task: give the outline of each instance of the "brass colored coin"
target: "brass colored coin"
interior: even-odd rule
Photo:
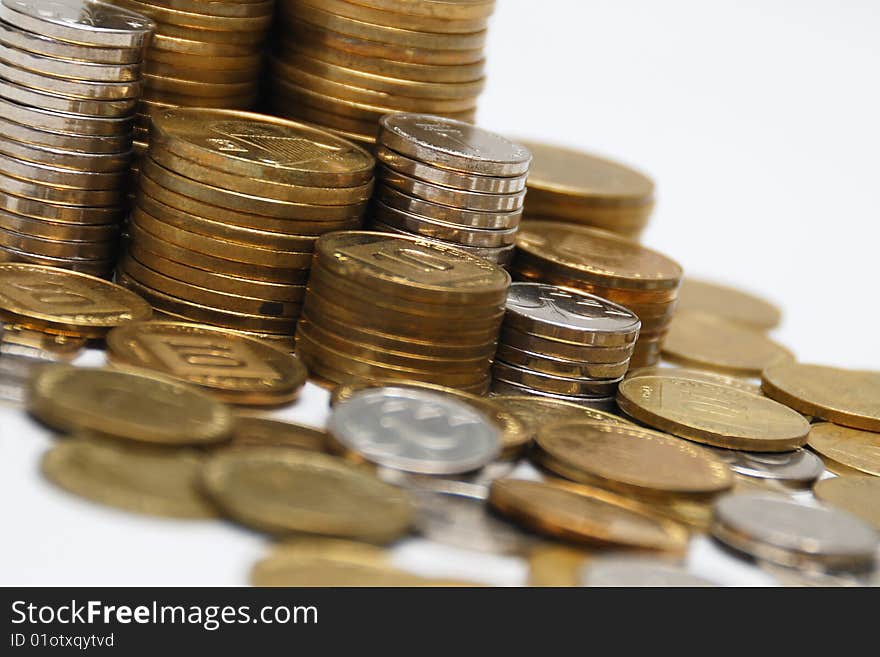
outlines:
[[[814,495],[821,501],[848,512],[866,521],[880,530],[880,479],[874,477],[862,476],[860,477],[837,477],[825,479],[817,482],[813,489]]]
[[[113,330],[106,336],[108,355],[112,363],[127,365],[153,371],[202,387],[225,402],[253,405],[274,405],[294,400],[307,379],[306,369],[295,357],[259,340],[245,337],[222,329],[181,323],[152,321],[131,323]]]
[[[142,60],[143,54],[142,48],[131,48],[86,46],[48,37],[38,33],[27,31],[7,22],[0,22],[0,43],[32,53],[60,59],[75,60],[96,64],[137,64]]]
[[[854,474],[864,473],[880,477],[880,433],[871,432],[843,427],[827,422],[811,425],[807,445],[822,457],[833,462],[828,468],[834,470],[835,465],[839,464],[849,469]]]
[[[529,572],[527,585],[531,587],[577,587],[579,583],[579,574],[584,564],[589,558],[588,552],[561,544],[547,543],[534,548],[528,555]]]
[[[490,397],[494,403],[515,414],[527,423],[531,431],[535,433],[543,427],[563,422],[580,421],[592,421],[627,425],[632,424],[624,419],[607,412],[591,408],[583,405],[550,398],[543,398],[530,395],[502,394]]]
[[[57,186],[49,184],[17,178],[0,173],[0,187],[7,193],[16,195],[33,200],[44,201],[55,204],[79,207],[101,207],[105,208],[119,206],[123,200],[124,194],[122,189],[106,190],[88,190]]]
[[[230,45],[246,47],[247,54],[252,54],[258,50],[266,39],[266,29],[228,30],[204,29],[192,26],[184,26],[171,23],[163,23],[162,28],[163,33],[168,36],[186,40],[202,41],[223,47],[223,53],[231,52],[224,47]]]
[[[212,0],[207,3],[202,0],[151,0],[152,4],[165,8],[185,12],[205,14],[233,18],[244,18],[264,16],[273,12],[273,3],[269,0],[265,0],[241,2],[219,2]]]
[[[390,234],[407,236],[421,239],[429,243],[441,246],[451,246],[472,256],[502,267],[509,265],[514,255],[514,244],[500,247],[482,247],[459,244],[452,244],[445,240],[420,235],[391,225],[374,218],[368,225],[373,230]]]
[[[111,259],[115,254],[117,244],[115,240],[102,242],[65,241],[33,237],[19,233],[0,229],[0,245],[5,247],[50,257],[64,257],[84,259]]]
[[[259,56],[258,48],[253,44],[241,44],[229,42],[215,42],[194,40],[193,35],[181,36],[176,36],[166,33],[153,35],[150,45],[150,57],[157,52],[171,53],[201,57],[204,62],[214,58],[235,57],[249,58]],[[166,32],[165,25],[161,32]]]
[[[503,479],[493,482],[490,491],[489,502],[496,510],[541,533],[579,542],[670,551],[683,551],[687,541],[687,532],[675,523],[648,515],[611,494],[594,494],[588,488],[577,489],[526,480]]]
[[[150,319],[152,310],[145,301],[122,287],[89,275],[38,265],[6,263],[0,265],[0,314],[6,322],[38,328],[47,332],[86,337],[101,337],[110,329],[126,322]]]
[[[256,102],[258,95],[256,87],[242,94],[232,95],[221,90],[214,90],[215,95],[210,95],[174,92],[166,89],[155,89],[151,86],[146,85],[142,94],[141,103],[150,103],[154,105],[164,104],[169,108],[178,106],[193,107],[212,105],[217,108],[248,109]],[[218,96],[217,92],[224,92]]]
[[[393,10],[377,9],[368,2],[360,3],[348,2],[344,0],[297,0],[294,5],[311,6],[341,16],[368,23],[391,26],[410,30],[439,33],[469,33],[485,30],[487,26],[488,15],[474,18],[451,17],[429,13],[421,14],[397,12]]]
[[[135,442],[174,445],[196,445],[216,443],[228,439],[232,428],[233,418],[227,407],[205,393],[173,379],[145,372],[140,373],[94,368],[78,368],[62,365],[43,368],[31,382],[29,389],[29,409],[32,414],[53,427],[67,431],[86,431]]]
[[[154,34],[154,42],[150,50],[147,65],[154,64],[166,67],[173,67],[179,63],[182,68],[207,72],[246,71],[251,72],[255,78],[262,65],[262,54],[258,52],[254,53],[247,48],[243,50],[237,46],[229,46],[233,49],[232,54],[212,54],[208,53],[198,54],[191,52],[179,52],[172,49],[166,49],[157,47],[160,43],[172,38]],[[216,50],[221,45],[202,42],[176,40],[176,45],[185,43],[191,46],[201,46]]]
[[[373,206],[373,222],[380,222],[408,232],[435,239],[451,242],[464,248],[470,247],[487,248],[503,248],[513,244],[516,238],[517,227],[502,229],[487,229],[468,227],[424,217],[387,206],[381,201],[376,201]]]
[[[626,375],[626,379],[642,376],[652,376],[675,377],[715,383],[732,387],[755,394],[762,394],[759,386],[737,377],[694,369],[685,368],[652,366],[634,369],[630,369]]]
[[[537,389],[546,392],[570,396],[598,397],[602,398],[614,395],[616,387],[622,376],[615,379],[592,379],[584,377],[566,377],[542,373],[505,362],[501,360],[496,360],[493,367],[493,376],[499,380]]]
[[[165,94],[196,97],[203,99],[207,102],[213,102],[209,99],[225,99],[246,97],[255,93],[258,84],[256,79],[249,79],[242,82],[206,82],[175,77],[168,77],[152,73],[143,72],[142,77],[146,87],[150,91],[150,95],[157,94]]]
[[[198,485],[205,456],[195,450],[126,444],[89,437],[75,437],[58,442],[44,455],[41,466],[44,476],[55,484],[76,495],[101,504],[134,512],[166,517],[199,519],[217,517],[216,509],[201,495]]]
[[[113,261],[107,260],[93,260],[70,258],[57,258],[30,253],[0,245],[0,262],[17,263],[27,263],[55,268],[59,268],[107,279],[112,271]]]
[[[26,161],[47,165],[52,165],[58,168],[99,173],[108,173],[127,172],[129,167],[132,154],[128,152],[122,153],[92,153],[68,150],[19,141],[5,136],[0,141],[0,153]]]
[[[783,361],[771,365],[762,373],[762,391],[769,397],[807,415],[827,420],[838,424],[868,431],[880,432],[880,371],[850,370],[824,366],[803,364],[792,361]]]
[[[273,89],[273,94],[269,101],[272,105],[276,113],[293,117],[320,127],[346,139],[354,141],[374,143],[378,126],[375,120],[371,119],[364,120],[334,113],[322,108],[314,107],[300,99],[287,97],[282,89],[276,85]]]
[[[781,319],[781,312],[777,307],[758,297],[745,292],[718,284],[689,278],[684,278],[679,293],[679,309],[684,310],[694,310],[744,324],[762,330],[768,330],[777,326]]]
[[[126,179],[126,172],[122,171],[106,173],[74,170],[51,165],[25,161],[12,156],[0,154],[0,173],[22,180],[27,180],[37,183],[75,189],[98,190],[111,190],[120,186]]]
[[[259,447],[280,447],[301,449],[309,451],[320,452],[325,452],[328,436],[324,430],[286,421],[270,418],[245,415],[237,415],[232,437],[229,447],[249,449]]]
[[[577,360],[560,359],[542,354],[517,349],[501,341],[496,356],[496,360],[549,375],[572,378],[599,378],[618,379],[626,373],[629,363],[628,359],[615,363],[594,363]]]
[[[168,27],[175,27],[194,28],[206,33],[213,32],[249,33],[265,30],[271,22],[271,12],[261,15],[249,17],[228,17],[216,15],[210,15],[206,12],[195,12],[183,11],[165,7],[158,3],[140,2],[136,0],[114,0],[114,2],[133,11],[153,19],[161,25],[161,31],[166,32]],[[230,37],[230,42],[236,41]]]
[[[417,3],[410,0],[356,0],[355,4],[383,11],[423,17],[435,17],[454,21],[484,18],[488,18],[494,10],[495,0],[421,0]]]
[[[618,363],[629,360],[633,352],[635,343],[621,346],[609,346],[576,344],[529,334],[509,327],[509,314],[505,319],[505,323],[498,342],[521,351],[529,352],[551,358],[595,364]]]
[[[708,450],[683,440],[661,433],[622,424],[581,420],[543,426],[538,430],[537,445],[552,461],[566,466],[563,476],[585,483],[639,496],[673,495],[703,498],[719,494],[731,488],[733,477],[727,465]]]
[[[717,447],[762,452],[787,451],[805,445],[810,426],[801,415],[782,405],[764,397],[724,385],[681,378],[657,376],[645,376],[625,380],[619,385],[617,400],[619,406],[628,415],[654,428],[685,438]]]
[[[326,455],[291,449],[266,447],[246,450],[225,450],[214,455],[203,470],[203,485],[210,496],[227,515],[246,525],[275,534],[307,533],[356,538],[379,542],[390,541],[404,534],[413,520],[413,511],[410,500],[405,492],[378,479],[365,468],[350,465],[340,459]]]

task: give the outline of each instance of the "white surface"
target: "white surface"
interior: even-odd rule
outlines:
[[[880,88],[876,83],[880,62],[880,11],[873,2],[699,1],[562,1],[501,0],[491,28],[489,85],[481,103],[480,124],[500,132],[579,146],[624,160],[650,173],[658,182],[659,204],[644,241],[678,259],[687,271],[758,291],[782,305],[786,322],[775,335],[806,361],[880,369],[880,347],[875,335],[880,318],[876,289],[878,266],[875,255],[880,239],[876,155],[880,150]],[[51,443],[50,434],[17,410],[0,407],[0,479],[4,541],[0,585],[245,585],[249,567],[265,552],[266,538],[227,523],[166,521],[101,508],[57,490],[38,476],[39,457]],[[522,584],[527,571],[522,561],[467,552],[412,539],[395,549],[395,562],[414,571],[502,585]],[[725,584],[756,585],[770,583],[770,577],[719,551],[709,540],[695,539],[688,562],[693,571]],[[327,393],[309,384],[301,400],[282,415],[310,424],[324,424]],[[99,362],[99,354],[88,354],[85,360]]]

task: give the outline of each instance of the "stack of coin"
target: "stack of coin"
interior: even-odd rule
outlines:
[[[317,236],[325,232],[358,227],[372,189],[373,157],[361,148],[327,132],[287,120],[234,110],[182,108],[165,110],[154,116],[153,137],[140,180],[136,206],[131,216],[129,249],[119,268],[119,280],[168,316],[252,333],[289,342],[299,314]]]
[[[628,309],[598,297],[540,283],[516,282],[511,285],[506,302],[506,312],[493,369],[493,390],[498,393],[517,394],[536,394],[569,401],[613,406],[617,386],[627,371],[639,332],[640,320]]]
[[[515,278],[539,281],[586,292],[620,304],[635,313],[641,321],[641,329],[630,363],[633,368],[657,364],[660,357],[662,344],[674,312],[682,271],[681,266],[666,256],[611,233],[592,228],[558,222],[526,221],[521,225],[517,240],[517,251],[512,269]]]
[[[398,113],[381,118],[376,154],[381,164],[377,174],[379,180],[371,213],[372,227],[380,231],[419,236],[424,239],[447,244],[499,264],[509,264],[513,254],[515,237],[521,215],[530,158],[528,150],[500,136],[463,122],[431,115]]]
[[[526,217],[531,220],[560,221],[587,225],[607,230],[631,239],[637,239],[647,224],[654,206],[654,183],[649,177],[622,164],[577,150],[523,140],[524,145],[533,153],[533,160],[528,182],[528,198],[525,209]]]
[[[271,83],[271,102],[275,112],[322,125],[360,142],[375,143],[379,118],[385,114],[400,111],[424,112],[473,121],[478,96],[484,87],[484,46],[488,20],[494,8],[494,0],[471,0],[467,2],[376,0],[281,0],[280,23],[276,33]]]
[[[511,277],[502,268],[459,250],[415,238],[369,232],[349,231],[322,236],[315,245],[315,257],[305,297],[303,315],[297,327],[297,352],[311,373],[334,383],[369,381],[374,378],[403,379],[434,383],[469,392],[485,393],[490,384],[490,367],[504,311],[504,302]]]
[[[128,178],[135,108],[141,92],[140,66],[143,50],[155,26],[149,19],[129,11],[89,0],[1,0],[0,5],[0,197],[0,260],[37,262],[103,276],[111,273],[116,254]]]

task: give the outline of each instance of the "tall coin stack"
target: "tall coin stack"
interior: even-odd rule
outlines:
[[[372,189],[374,160],[370,154],[358,146],[325,131],[283,119],[233,110],[178,108],[154,115],[153,135],[139,183],[139,192],[129,227],[131,235],[128,253],[119,266],[119,280],[149,301],[155,309],[173,317],[241,331],[290,343],[305,291],[314,245],[321,233],[359,227]]]
[[[682,272],[680,265],[664,255],[611,233],[592,228],[557,222],[523,221],[517,239],[517,251],[512,268],[514,279],[542,282],[595,295],[623,306],[637,315],[641,322],[641,328],[630,363],[633,368],[657,364],[660,357],[661,347],[675,309]]]
[[[141,90],[141,58],[155,24],[146,17],[102,3],[85,0],[0,0],[0,260],[35,262],[106,277],[112,270],[117,253],[120,223],[123,218],[135,110]]]
[[[463,122],[441,117],[420,114],[398,113],[381,118],[376,155],[381,164],[377,173],[378,182],[371,211],[371,227],[380,231],[412,235],[447,244],[496,263],[507,265],[512,258],[516,233],[521,217],[530,157],[526,149],[498,135]]]
[[[532,152],[533,158],[528,181],[528,196],[525,207],[525,217],[530,220],[561,221],[587,225],[607,230],[632,239],[638,239],[648,222],[654,207],[654,183],[650,178],[640,172],[617,162],[568,148],[524,141],[524,145]]]
[[[618,384],[627,371],[639,332],[640,322],[635,314],[623,307],[598,297],[541,283],[515,282],[510,287],[506,303],[506,312],[493,368],[493,391],[502,394],[532,394],[573,402],[606,406],[613,406]]]
[[[494,8],[494,0],[473,0],[466,2],[450,2],[443,0],[280,0],[280,25],[276,33],[271,85],[272,108],[277,112],[333,129],[356,141],[375,143],[378,119],[385,114],[400,111],[425,112],[470,121],[474,118],[477,99],[484,86],[484,48],[488,20]]]
[[[504,303],[510,279],[505,269],[459,250],[416,238],[371,232],[349,231],[322,236],[316,244],[315,259],[296,336],[297,352],[312,374],[334,383],[370,382],[377,379],[400,379],[433,383],[483,395],[490,388],[490,368],[504,311]]]

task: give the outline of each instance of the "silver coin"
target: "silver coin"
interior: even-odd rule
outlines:
[[[134,12],[101,2],[89,0],[0,0],[0,17],[5,21],[28,31],[80,45],[138,49],[146,46],[156,25],[152,20]]]
[[[141,91],[141,81],[125,82],[101,82],[82,80],[68,80],[26,70],[0,60],[0,78],[36,91],[51,94],[58,94],[69,97],[102,101],[114,101],[136,99]]]
[[[144,53],[144,49],[104,48],[92,46],[84,46],[62,41],[24,30],[6,22],[0,21],[0,43],[32,53],[60,59],[77,60],[97,64],[135,64],[141,62]]]
[[[771,563],[759,562],[757,567],[774,578],[778,586],[787,587],[804,587],[811,588],[834,587],[861,587],[867,585],[867,582],[855,576],[846,574],[831,574],[816,570],[802,570]]]
[[[458,190],[419,180],[393,170],[380,164],[377,168],[376,175],[377,179],[386,185],[405,193],[426,200],[456,208],[478,211],[499,212],[512,212],[522,208],[526,190],[509,194],[492,194]]]
[[[798,567],[807,567],[812,564],[819,564],[831,570],[864,571],[874,569],[877,550],[880,546],[880,536],[874,529],[858,518],[840,510],[806,505],[782,497],[754,494],[735,494],[722,497],[714,506],[711,533],[716,539],[732,548],[756,558],[783,565]]]
[[[515,282],[509,287],[505,324],[524,332],[575,343],[598,346],[620,346],[631,343],[635,340],[641,325],[637,316],[626,308],[597,296],[565,290],[556,286],[541,283]]]
[[[26,161],[67,169],[100,173],[128,173],[131,159],[131,152],[116,154],[91,153],[73,151],[26,143],[0,136],[0,154]],[[0,124],[0,132],[4,126]]]
[[[385,387],[365,390],[354,394],[350,399],[335,406],[328,422],[328,433],[344,447],[379,465],[404,471],[425,474],[455,474],[476,470],[494,460],[500,452],[501,433],[492,421],[468,404],[438,393],[404,387]]]
[[[0,97],[0,114],[10,121],[41,130],[61,132],[77,136],[98,137],[120,137],[122,147],[117,150],[126,150],[130,149],[131,133],[133,121],[131,117],[115,118],[82,116],[48,109],[43,109],[25,105]]]
[[[475,247],[451,243],[446,241],[427,237],[408,231],[400,229],[383,222],[373,219],[371,222],[371,229],[382,232],[407,235],[417,237],[426,242],[432,243],[455,248],[477,257],[503,266],[508,264],[512,261],[515,245],[497,248],[489,248]]]
[[[498,349],[496,353],[496,360],[524,368],[551,375],[579,378],[600,379],[618,379],[626,373],[629,363],[629,359],[615,363],[595,363],[562,359],[519,349],[504,343],[499,343]]]
[[[7,120],[5,110],[17,108],[11,103],[6,103],[0,99],[0,134],[7,138],[33,146],[85,154],[104,155],[126,155],[132,150],[132,137],[131,132],[124,132],[117,136],[105,136],[79,135],[45,129],[39,129],[11,120]]]
[[[34,374],[46,362],[36,359],[7,353],[0,355],[0,400],[17,405],[24,405],[27,400],[27,390],[29,381]]]
[[[11,82],[7,79],[0,79],[0,96],[8,100],[24,105],[63,112],[84,117],[109,117],[113,118],[124,117],[132,113],[137,103],[137,99],[113,100],[94,100],[68,97],[33,89]]]
[[[517,383],[494,378],[492,385],[492,393],[502,395],[530,395],[574,403],[594,409],[617,413],[616,397],[612,396],[603,398],[587,397],[550,393],[525,386]]]
[[[563,395],[587,397],[608,397],[615,394],[618,383],[622,380],[622,376],[610,379],[606,378],[597,379],[584,377],[564,377],[556,375],[547,374],[508,363],[501,360],[496,360],[493,366],[493,376],[503,380],[544,391]]]
[[[467,227],[489,229],[506,229],[518,227],[523,212],[522,208],[509,212],[502,212],[498,213],[466,210],[428,201],[411,196],[388,186],[380,185],[376,187],[377,198],[389,207],[416,215]]]
[[[503,325],[498,344],[505,344],[520,350],[543,354],[552,353],[557,357],[565,360],[592,363],[618,363],[630,360],[635,348],[635,341],[622,346],[609,346],[576,344],[528,334],[507,325]]]
[[[438,492],[459,493],[488,500],[490,486],[493,481],[509,476],[516,468],[519,463],[515,460],[496,460],[483,467],[471,472],[441,476],[416,474],[382,467],[377,467],[377,475],[387,482],[403,487]]]
[[[820,458],[810,451],[799,449],[787,452],[767,453],[746,452],[705,446],[727,463],[732,471],[748,477],[772,480],[791,485],[808,485],[819,477],[825,469]]]
[[[0,58],[8,64],[42,74],[96,82],[122,83],[140,80],[140,64],[106,65],[80,61],[72,61],[33,53],[0,43]]]
[[[592,587],[714,587],[719,585],[689,572],[679,566],[659,560],[634,557],[604,557],[590,560],[580,571],[580,586]]]
[[[524,147],[496,134],[461,121],[426,114],[404,113],[393,113],[381,118],[378,142],[399,153],[437,166],[474,174],[504,176],[519,176],[527,173],[531,159],[531,153]]]

